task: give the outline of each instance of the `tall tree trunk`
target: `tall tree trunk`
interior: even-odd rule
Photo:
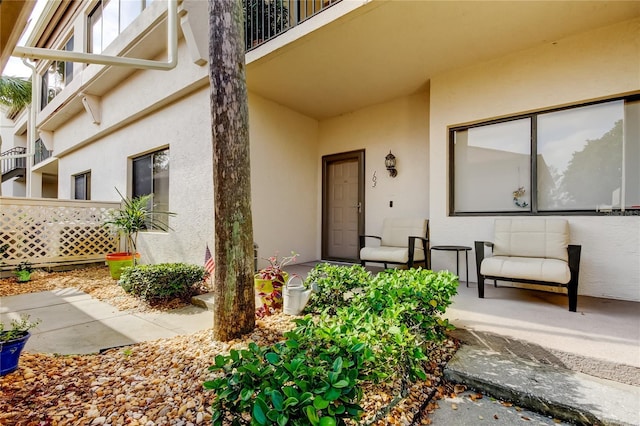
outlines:
[[[253,282],[253,236],[252,227],[247,94],[245,76],[244,24],[242,0],[209,0],[209,70],[211,93],[213,156],[213,178],[215,213],[215,256],[216,262],[214,292],[214,340],[228,341],[252,330],[255,326],[255,296]]]

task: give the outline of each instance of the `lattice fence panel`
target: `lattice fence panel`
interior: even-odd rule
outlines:
[[[103,260],[106,253],[118,250],[118,239],[102,226],[109,210],[120,207],[118,203],[94,203],[63,200],[23,199],[0,197],[0,247],[6,248],[0,256],[5,265],[11,266],[27,260],[36,265],[42,265],[62,262]]]

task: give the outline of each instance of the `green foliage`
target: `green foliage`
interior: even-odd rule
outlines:
[[[285,334],[287,340],[268,347],[260,347],[253,342],[244,350],[232,350],[228,356],[218,355],[210,371],[219,371],[223,374],[213,380],[204,383],[204,387],[216,391],[216,397],[213,404],[213,425],[222,425],[225,413],[233,415],[233,424],[276,425],[345,425],[345,419],[359,419],[363,409],[356,403],[362,398],[362,391],[357,385],[360,378],[359,368],[362,364],[363,347],[329,349],[315,346],[312,341],[294,331]],[[251,414],[251,424],[248,418],[243,418],[240,413]]]
[[[0,76],[0,104],[10,107],[9,114],[18,112],[31,103],[31,80],[20,78],[21,77]]]
[[[33,266],[31,262],[27,261],[22,261],[24,262],[20,262],[16,267],[16,271],[25,271],[30,273],[33,272]]]
[[[34,321],[30,321],[30,316],[26,314],[22,314],[19,320],[15,320],[15,319],[11,321],[11,328],[7,330],[4,329],[4,324],[0,322],[0,342],[6,342],[18,338],[22,337],[28,333],[28,331],[36,327],[42,321],[38,319],[39,320]]]
[[[331,313],[335,313],[336,308],[350,305],[350,298],[360,289],[367,287],[373,277],[365,268],[360,265],[354,265],[349,267],[333,265],[328,263],[322,263],[315,266],[309,273],[304,283],[306,288],[314,287],[315,289],[305,310],[308,313],[319,313],[327,310]]]
[[[180,263],[165,263],[154,265],[140,265],[124,268],[120,278],[119,283],[125,291],[139,297],[152,304],[176,298],[189,301],[191,297],[197,293],[207,274],[203,266]]]
[[[419,269],[386,271],[373,277],[361,267],[348,267],[323,264],[313,269],[306,283],[318,285],[319,296],[310,303],[318,304],[310,310],[320,314],[295,320],[296,328],[285,335],[286,341],[267,347],[260,347],[253,343],[245,350],[232,350],[228,356],[218,356],[210,370],[218,373],[213,380],[205,382],[204,387],[216,392],[213,408],[213,425],[221,425],[223,420],[233,418],[233,425],[344,425],[347,419],[359,419],[363,411],[358,404],[362,397],[362,384],[366,381],[376,382],[387,379],[416,380],[426,378],[425,368],[429,343],[444,338],[446,330],[451,328],[447,320],[440,317],[457,291],[458,278],[449,272],[435,272]],[[345,299],[339,291],[350,291],[353,296]]]
[[[121,209],[111,212],[110,216],[104,223],[105,226],[112,229],[116,232],[123,234],[126,240],[126,251],[129,253],[137,253],[137,237],[139,232],[148,229],[155,229],[167,232],[170,228],[168,224],[164,219],[176,215],[172,212],[156,211],[151,204],[153,198],[153,194],[148,194],[130,199],[124,196],[116,189],[122,200]],[[134,265],[136,262],[136,256],[133,257]]]

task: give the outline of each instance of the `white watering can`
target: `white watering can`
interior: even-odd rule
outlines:
[[[288,281],[284,287],[283,291],[284,301],[283,311],[285,314],[297,316],[301,314],[309,299],[313,289],[306,289],[302,283],[302,279],[298,276],[294,274]],[[293,282],[295,278],[299,278],[297,282]]]

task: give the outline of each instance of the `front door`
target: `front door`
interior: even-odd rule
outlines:
[[[322,240],[322,259],[357,262],[359,257],[358,237],[364,230],[364,149],[345,153],[323,156],[323,186],[322,191],[323,195]]]

